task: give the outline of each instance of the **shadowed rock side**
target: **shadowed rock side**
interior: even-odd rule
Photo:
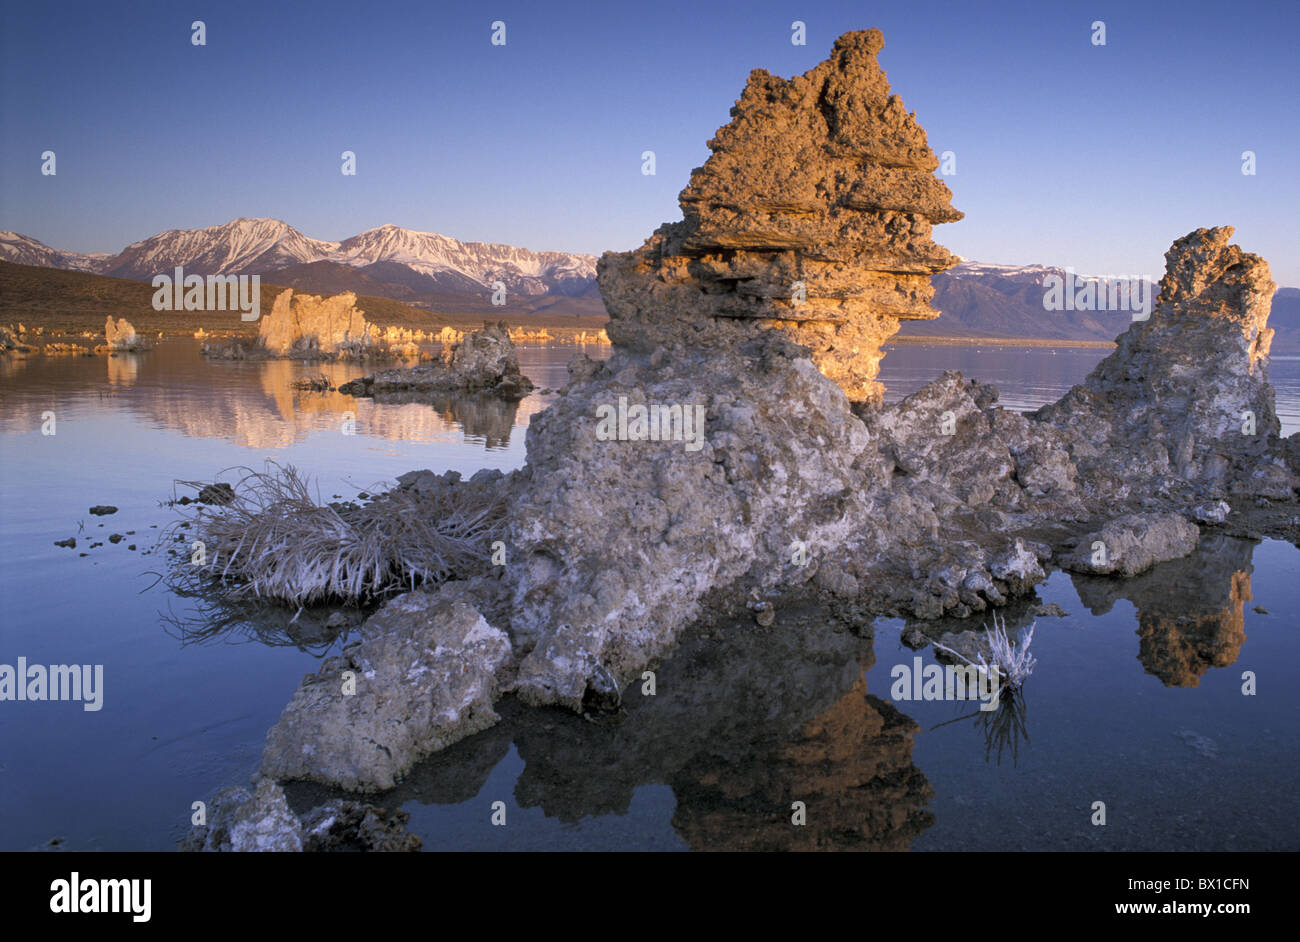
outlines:
[[[880,401],[884,388],[875,380],[883,342],[897,331],[900,319],[932,319],[930,276],[954,265],[958,259],[930,240],[932,225],[962,218],[950,205],[951,191],[932,173],[939,166],[922,129],[895,94],[875,59],[885,43],[878,29],[845,34],[834,45],[830,59],[790,81],[755,69],[731,113],[733,120],[708,143],[712,153],[679,196],[684,220],[663,225],[635,252],[603,255],[598,266],[599,286],[612,320],[606,329],[614,345],[650,351],[664,343],[735,347],[768,326],[811,348],[814,361],[853,400]]]
[[[1144,486],[1154,478],[1183,481],[1233,493],[1292,499],[1296,477],[1276,446],[1280,428],[1267,375],[1268,352],[1273,332],[1266,324],[1275,287],[1266,261],[1229,243],[1232,226],[1197,230],[1175,241],[1166,255],[1167,269],[1161,282],[1159,300],[1148,320],[1137,322],[1117,339],[1117,349],[1063,399],[1036,412],[1035,417],[1071,433],[1070,454],[1084,475],[1121,494],[1127,482]]]
[[[950,372],[897,404],[879,407],[865,392],[874,370],[835,359],[817,331],[857,330],[868,307],[885,320],[918,312],[926,274],[948,258],[927,237],[945,194],[923,182],[928,156],[920,130],[888,93],[874,60],[879,33],[843,36],[828,62],[790,83],[757,72],[709,161],[682,197],[689,216],[633,254],[605,258],[599,283],[612,312],[612,354],[605,364],[577,357],[562,395],[529,424],[526,467],[499,480],[511,490],[500,563],[443,587],[509,639],[510,652],[457,646],[451,625],[426,626],[464,659],[421,652],[418,637],[396,652],[385,678],[427,670],[471,670],[484,705],[498,694],[579,711],[607,709],[693,622],[752,610],[762,626],[795,601],[812,598],[858,620],[882,614],[925,620],[968,617],[1030,593],[1051,563],[1125,578],[1193,550],[1200,532],[1192,521],[1241,517],[1264,532],[1300,539],[1300,515],[1277,510],[1295,505],[1300,439],[1281,442],[1265,376],[1269,280],[1265,262],[1226,243],[1230,229],[1199,230],[1173,243],[1158,305],[1148,322],[1135,323],[1095,374],[1055,405],[1024,416],[997,406],[997,389]],[[489,712],[478,707],[423,723],[420,736],[386,738],[389,751],[347,781],[362,788],[401,778],[421,754],[455,740],[461,720],[480,730]],[[347,708],[354,729],[379,729],[412,713],[411,696],[374,693]],[[812,311],[843,312],[843,321],[785,321],[775,284],[793,275],[813,279]],[[884,313],[882,296],[838,280],[839,262],[857,271],[889,273],[891,297],[907,297]],[[306,747],[293,753],[292,775],[331,781],[332,758]],[[310,746],[290,708],[275,742]],[[430,492],[468,485],[449,476],[427,481]],[[1263,497],[1276,502],[1265,519],[1250,509]],[[1254,412],[1255,426],[1239,424],[1243,410]]]
[[[292,811],[281,789],[271,779],[261,778],[252,794],[243,788],[225,788],[212,797],[208,811],[208,823],[194,828],[177,846],[181,852],[411,852],[421,849],[422,841],[405,830],[409,815],[401,810],[386,811],[375,806],[342,799],[333,799],[313,809],[301,818]]]
[[[1251,579],[1254,542],[1211,533],[1188,557],[1167,563],[1136,578],[1121,581],[1073,576],[1074,586],[1085,606],[1096,616],[1110,611],[1118,599],[1128,599],[1138,610],[1139,659],[1147,672],[1159,678],[1165,686],[1196,687],[1210,667],[1227,667],[1235,662],[1246,639],[1244,628],[1244,604],[1251,599]]]

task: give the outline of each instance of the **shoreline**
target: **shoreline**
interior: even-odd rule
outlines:
[[[924,337],[916,336],[895,336],[884,342],[881,346],[904,345],[958,346],[965,345],[1055,347],[1098,349],[1114,349],[1117,344],[1113,341],[1097,341],[1044,338],[998,337],[978,337],[944,336],[937,335]]]

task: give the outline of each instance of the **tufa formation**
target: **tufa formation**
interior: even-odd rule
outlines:
[[[598,267],[599,286],[612,320],[607,331],[614,344],[649,350],[678,343],[736,346],[763,328],[778,328],[812,350],[813,362],[854,401],[880,402],[884,388],[876,381],[883,342],[897,331],[900,319],[933,319],[931,276],[953,266],[959,260],[931,240],[932,225],[961,219],[946,185],[932,174],[939,164],[921,127],[893,93],[875,58],[885,43],[878,29],[843,34],[828,60],[789,81],[760,69],[753,71],[728,123],[709,143],[712,155],[679,196],[684,220],[663,225],[635,252],[605,254]]]

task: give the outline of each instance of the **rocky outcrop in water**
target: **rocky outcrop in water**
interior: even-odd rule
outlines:
[[[24,342],[22,334],[8,327],[0,326],[0,353],[13,353],[22,354],[36,352],[36,348]]]
[[[1175,241],[1166,255],[1167,269],[1161,282],[1159,300],[1147,321],[1136,321],[1118,340],[1118,348],[1062,400],[1037,411],[1035,417],[1073,434],[1069,452],[1085,478],[1101,481],[1116,494],[1164,478],[1166,490],[1188,483],[1216,496],[1227,491],[1289,500],[1300,480],[1276,448],[1280,428],[1267,375],[1268,353],[1273,332],[1266,324],[1275,287],[1266,261],[1229,243],[1232,226],[1197,230]]]
[[[134,327],[124,318],[114,320],[110,315],[105,321],[105,343],[93,347],[93,354],[111,354],[123,352],[142,352],[150,349],[150,343],[140,337]],[[45,354],[74,353],[84,354],[92,352],[83,347],[70,344],[47,344],[43,350]]]
[[[645,786],[668,786],[675,797],[672,828],[690,848],[903,850],[935,820],[927,808],[934,792],[911,758],[916,722],[866,690],[862,672],[872,666],[871,641],[816,607],[783,610],[771,628],[731,619],[692,626],[671,658],[654,665],[654,687],[641,680],[623,692],[617,715],[577,714],[524,708],[515,700],[502,701],[503,723],[422,761],[398,787],[378,800],[387,807],[506,800],[566,823],[632,811]],[[524,765],[511,793],[494,769],[513,747]],[[793,823],[793,801],[805,802],[806,824]]]
[[[923,130],[890,87],[875,58],[885,44],[878,29],[845,34],[835,44],[828,60],[790,81],[756,69],[731,112],[733,120],[708,143],[712,153],[679,196],[684,220],[662,226],[638,251],[603,256],[598,267],[599,286],[611,318],[607,331],[614,345],[644,350],[677,343],[735,348],[766,328],[777,328],[812,350],[813,361],[853,399],[878,402],[884,389],[875,380],[883,342],[898,330],[899,320],[937,318],[928,303],[934,293],[928,278],[959,261],[930,239],[932,225],[963,218],[950,204],[951,192],[933,173],[939,165]]]
[[[339,799],[328,801],[300,817],[292,811],[284,793],[272,779],[261,778],[252,793],[242,788],[224,788],[207,805],[207,824],[194,827],[177,848],[184,852],[334,852],[340,851],[397,852],[420,850],[422,841],[404,830],[409,816],[403,811],[388,811],[371,805]]]
[[[259,319],[257,345],[272,356],[310,356],[364,353],[377,344],[377,330],[364,319],[364,312],[356,307],[356,294],[347,292],[325,298],[295,292],[287,288],[276,297],[271,311]]]
[[[139,347],[141,342],[134,327],[124,318],[119,318],[115,323],[111,316],[106,319],[105,330],[106,345],[112,350],[130,350]]]
[[[403,395],[403,401],[411,401],[410,397],[452,393],[488,393],[507,400],[517,400],[530,393],[535,386],[520,371],[516,349],[505,322],[494,325],[489,324],[445,347],[440,361],[405,369],[386,370],[340,385],[339,391],[349,395],[374,397],[379,401],[395,401],[392,396]]]
[[[1086,574],[1115,574],[1131,577],[1149,569],[1155,564],[1185,557],[1195,548],[1199,540],[1199,530],[1195,524],[1177,513],[1123,515],[1108,522],[1102,529],[1079,538],[1075,551],[1061,554],[1058,561],[1062,568]]]
[[[366,639],[344,649],[343,656],[327,659],[314,677],[306,677],[275,727],[268,732],[262,758],[262,773],[273,778],[323,781],[350,790],[388,789],[418,759],[498,721],[492,706],[498,696],[497,673],[511,658],[508,636],[492,626],[468,603],[443,597],[442,593],[413,592],[395,599],[367,621]]]

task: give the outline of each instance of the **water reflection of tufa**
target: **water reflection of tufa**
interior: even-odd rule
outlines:
[[[508,447],[512,431],[520,419],[520,401],[503,399],[490,393],[464,394],[402,392],[398,393],[378,393],[373,398],[375,403],[388,406],[395,405],[421,404],[432,408],[445,422],[460,425],[467,438],[481,438],[488,450]]]
[[[1118,599],[1128,599],[1138,611],[1139,659],[1147,672],[1159,678],[1167,686],[1196,687],[1210,667],[1226,667],[1236,662],[1245,639],[1244,606],[1251,596],[1251,560],[1255,542],[1217,534],[1205,534],[1192,555],[1161,564],[1136,577],[1124,580],[1073,575],[1074,586],[1082,602],[1095,616],[1107,613]]]
[[[393,441],[460,441],[462,436],[494,449],[507,447],[515,427],[527,426],[530,416],[545,406],[537,395],[512,403],[472,394],[447,394],[437,397],[359,399],[333,391],[296,390],[293,385],[307,376],[318,376],[334,387],[355,378],[363,367],[348,363],[303,363],[285,360],[246,362],[204,361],[195,344],[165,343],[147,356],[121,354],[106,358],[108,383],[103,382],[104,363],[90,359],[81,369],[89,386],[114,390],[114,407],[190,437],[225,440],[250,449],[287,448],[323,428],[337,429],[350,412],[361,435]],[[22,368],[54,377],[48,361],[10,356],[0,361],[0,379],[10,378]],[[6,428],[21,430],[39,427],[41,409],[4,416]],[[62,382],[78,369],[77,364],[63,364],[57,375]]]
[[[677,800],[672,827],[691,848],[714,850],[903,850],[935,820],[927,808],[933,789],[911,758],[917,723],[867,690],[864,672],[874,661],[870,643],[842,626],[832,627],[824,610],[800,613],[786,612],[774,627],[764,630],[737,623],[694,631],[673,656],[655,670],[655,695],[644,695],[641,681],[624,690],[620,714],[593,722],[565,711],[529,709],[509,699],[497,705],[504,721],[425,760],[380,801],[389,808],[408,802],[455,803],[488,796],[482,786],[513,744],[525,765],[513,792],[520,807],[540,807],[547,816],[571,823],[589,816],[628,813],[638,787],[657,784],[670,786]],[[326,792],[316,785],[287,785],[292,800],[318,801]],[[804,802],[807,824],[792,824],[792,803]]]

